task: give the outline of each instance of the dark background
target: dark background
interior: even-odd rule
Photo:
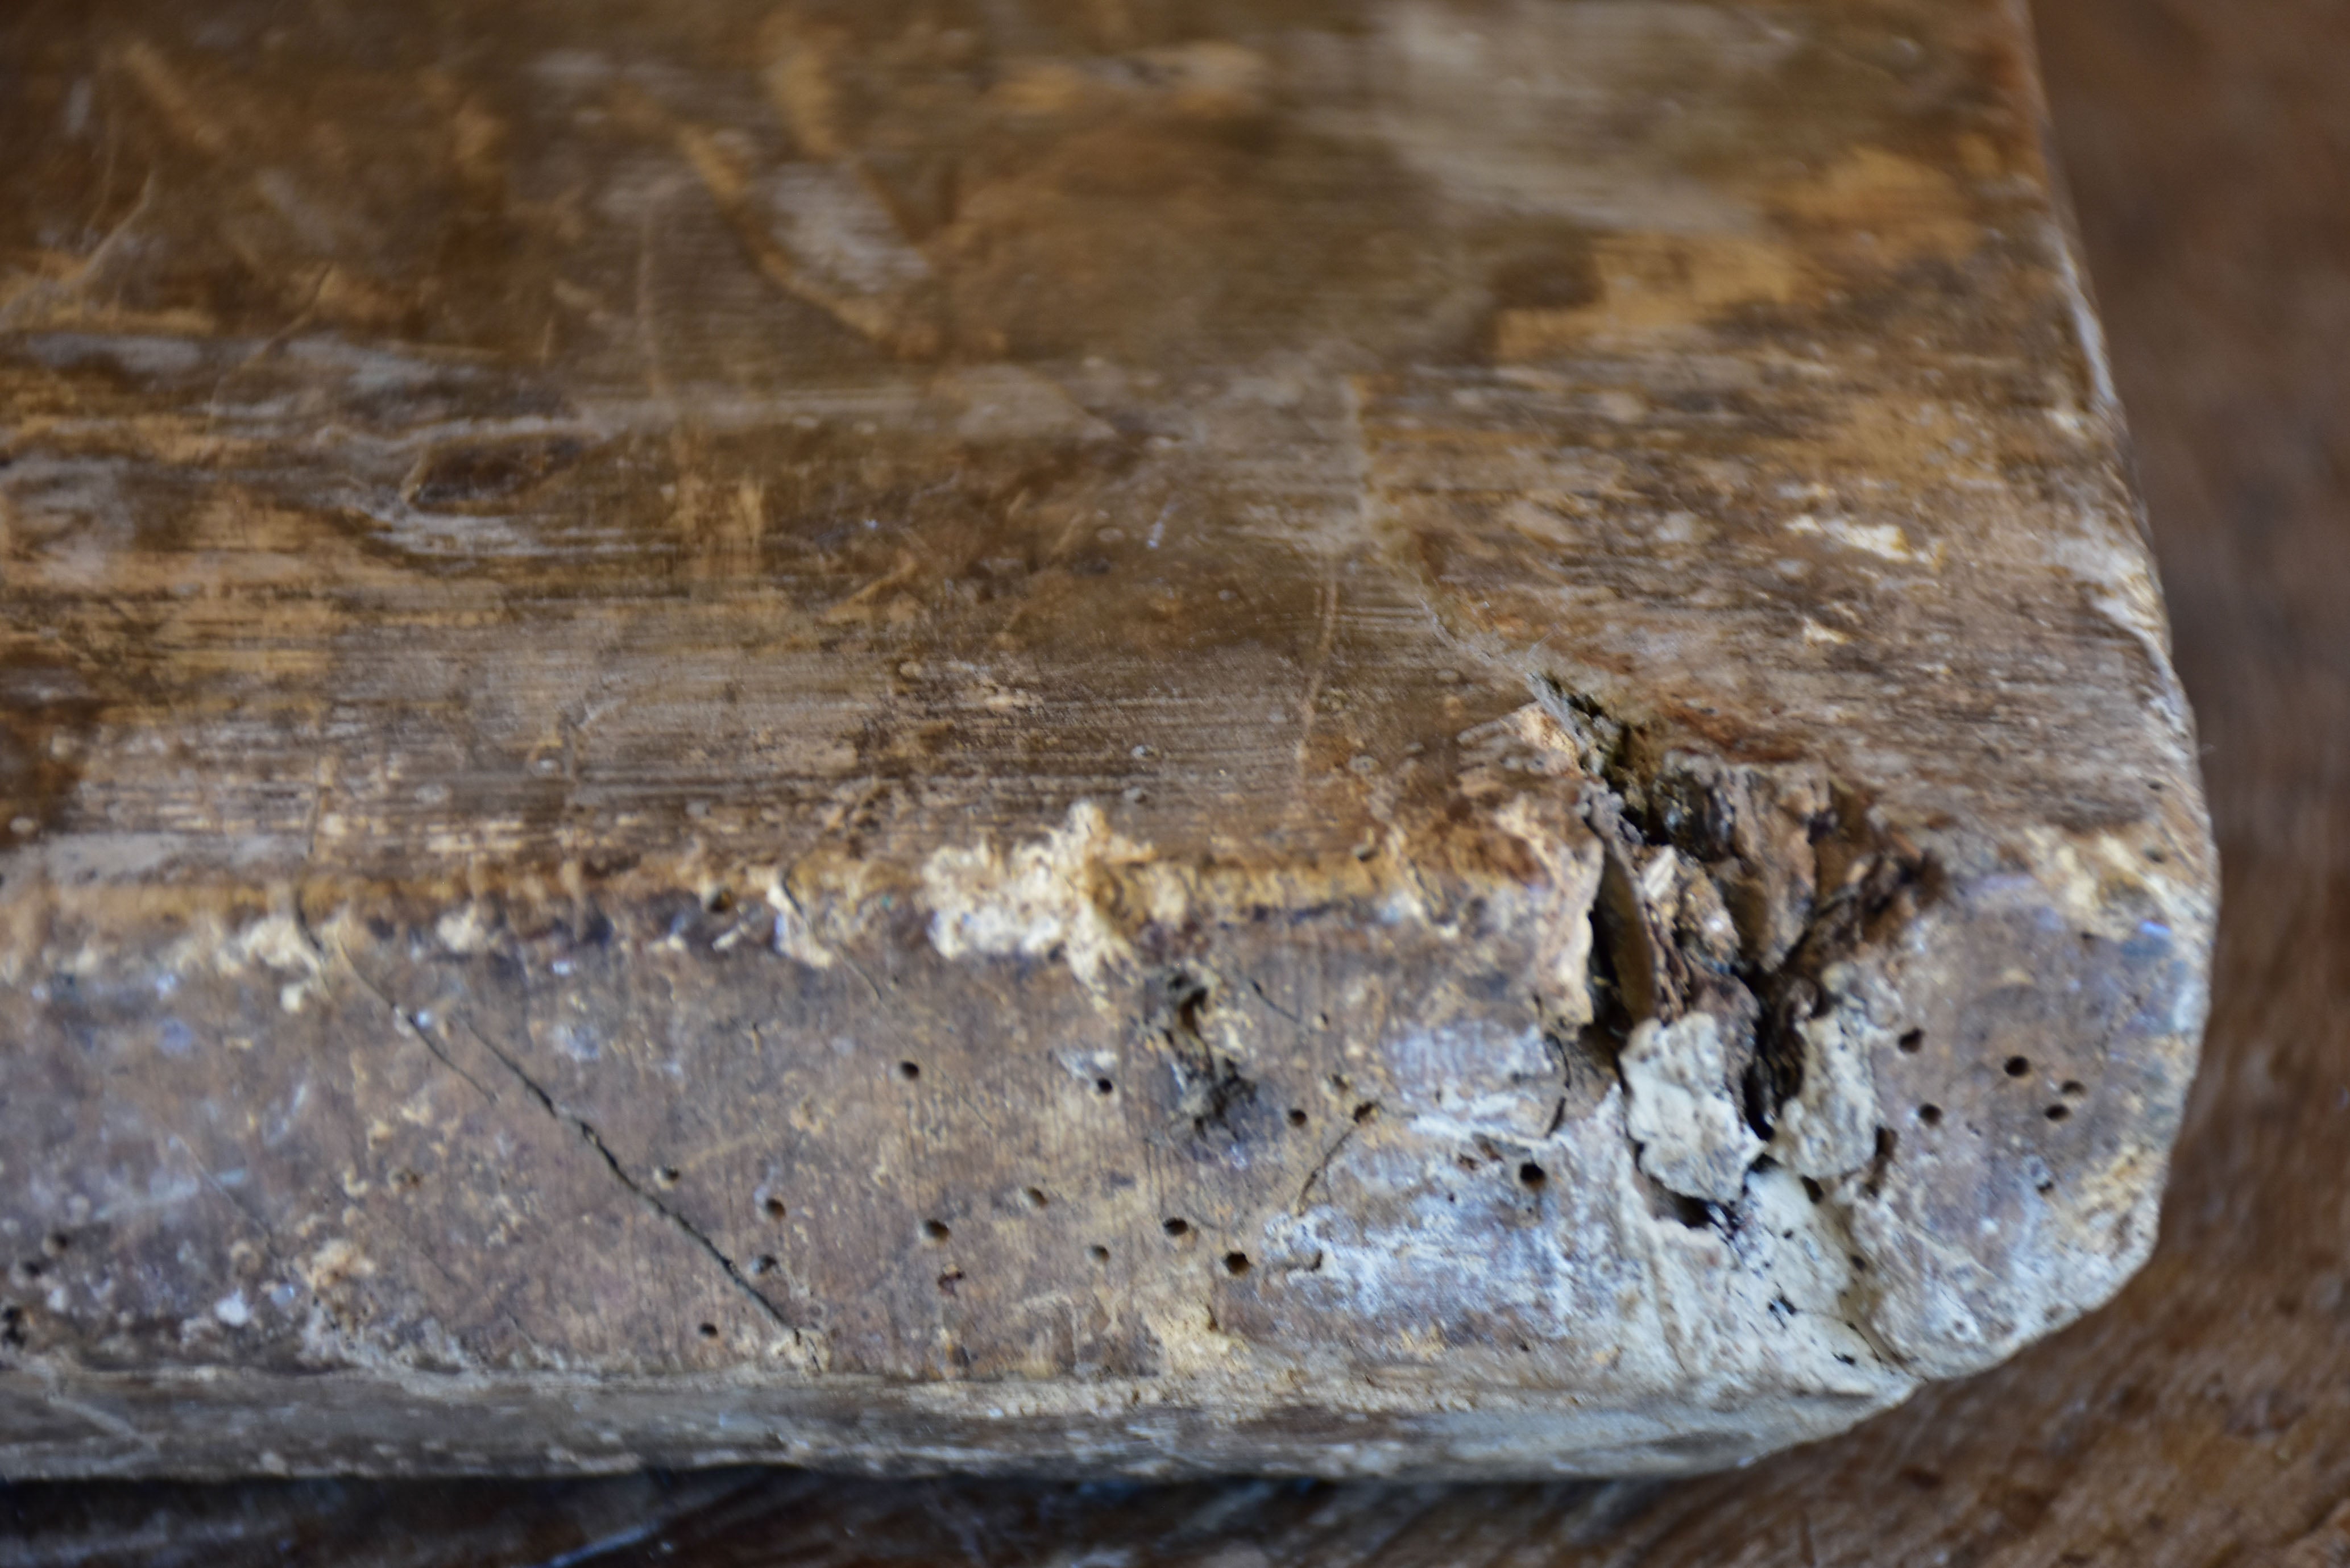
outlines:
[[[2197,705],[2226,878],[2213,1024],[2154,1262],[2112,1307],[1983,1378],[1930,1393],[1842,1438],[1701,1481],[1404,1488],[1249,1480],[1159,1488],[954,1480],[879,1483],[756,1469],[571,1482],[0,1486],[0,1565],[129,1563],[408,1564],[1034,1564],[1054,1568],[1679,1564],[2350,1564],[2350,5],[2338,0],[2044,0],[2038,20],[2055,128],[2106,320],[2173,613],[2179,668]]]

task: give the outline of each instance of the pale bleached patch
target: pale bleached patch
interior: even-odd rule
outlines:
[[[1873,1058],[1894,1044],[1898,1033],[1889,1017],[1898,1001],[1881,982],[1847,963],[1829,965],[1821,977],[1830,1005],[1817,1016],[1800,1021],[1794,1027],[1804,1044],[1802,1085],[1781,1107],[1772,1144],[1774,1154],[1798,1174],[1822,1179],[1858,1169],[1873,1156],[1878,1122]]]
[[[1640,1168],[1675,1192],[1719,1202],[1734,1202],[1742,1189],[1747,1168],[1764,1147],[1746,1123],[1736,1099],[1719,1021],[1710,1013],[1695,1012],[1668,1023],[1648,1019],[1635,1027],[1620,1055],[1619,1066],[1628,1094],[1627,1129],[1640,1146]]]
[[[1142,866],[1152,859],[1151,849],[1111,832],[1097,805],[1083,800],[1071,806],[1063,826],[1004,854],[984,842],[973,846],[943,846],[932,853],[921,869],[923,898],[931,913],[930,930],[934,948],[950,961],[972,955],[1045,957],[1058,953],[1081,985],[1097,989],[1104,968],[1131,956],[1127,942],[1104,916],[1093,895],[1094,877],[1103,872]]]

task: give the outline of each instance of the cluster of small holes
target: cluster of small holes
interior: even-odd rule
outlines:
[[[1549,1183],[1549,1173],[1529,1158],[1518,1167],[1518,1182],[1532,1192]],[[921,1238],[930,1246],[943,1246],[955,1235],[945,1220],[922,1220]],[[1160,1224],[1170,1241],[1190,1241],[1195,1230],[1183,1215],[1169,1215]],[[762,1279],[781,1267],[774,1253],[758,1253],[742,1269],[750,1279]],[[1244,1251],[1231,1251],[1219,1259],[1224,1273],[1238,1279],[1253,1268]],[[790,1212],[781,1198],[764,1193],[756,1201],[768,1220],[779,1222]],[[1051,1203],[1041,1187],[1022,1187],[1019,1203],[1036,1211]],[[896,1077],[908,1084],[921,1079],[921,1063],[904,1059],[892,1068]],[[1348,1109],[1357,1125],[1371,1119],[1380,1109],[1375,1100],[1359,1100]],[[1097,1267],[1109,1266],[1109,1249],[1098,1242],[1086,1246],[1086,1257]],[[653,1169],[653,1179],[664,1188],[676,1184],[681,1175],[672,1165]],[[1285,1117],[1294,1129],[1312,1124],[1305,1107],[1290,1107]],[[1093,1092],[1106,1099],[1117,1093],[1117,1083],[1099,1075],[1093,1082]],[[940,1287],[951,1293],[962,1272],[953,1269],[940,1277]],[[1900,1041],[1905,1052],[1918,1048],[1915,1029]],[[702,1337],[718,1337],[715,1324],[702,1324]],[[1343,1094],[1350,1085],[1335,1075],[1329,1085]]]
[[[2021,1080],[2032,1073],[2032,1064],[2028,1058],[2019,1054],[2008,1057],[2002,1065],[2008,1078]],[[2064,1122],[2071,1118],[2072,1109],[2061,1099],[2045,1106],[2043,1112],[2044,1119],[2053,1124]],[[2076,1098],[2085,1094],[2085,1085],[2078,1079],[2066,1079],[2060,1085],[2059,1093],[2064,1099]],[[2043,1183],[2039,1189],[2045,1193],[2053,1184]]]
[[[1538,1163],[1521,1161],[1516,1173],[1520,1185],[1535,1192],[1547,1186],[1547,1173]],[[1221,1255],[1221,1265],[1226,1274],[1236,1279],[1250,1272],[1253,1263],[1245,1252],[1234,1249]],[[938,1247],[951,1240],[951,1228],[939,1219],[923,1220],[920,1230],[925,1242]],[[1188,1241],[1195,1231],[1190,1220],[1175,1215],[1162,1220],[1162,1231],[1172,1241]],[[745,1275],[755,1279],[774,1273],[781,1265],[774,1255],[763,1253],[751,1258],[744,1267]],[[779,1222],[787,1217],[787,1207],[780,1198],[764,1194],[756,1201],[767,1220]],[[1042,1189],[1031,1186],[1020,1189],[1020,1201],[1032,1211],[1045,1209],[1051,1200]],[[895,1064],[893,1074],[907,1084],[920,1080],[922,1069],[920,1064],[908,1059]],[[1361,1101],[1350,1106],[1350,1118],[1357,1124],[1368,1121],[1379,1109],[1375,1102]],[[1911,1030],[1898,1037],[1898,1049],[1914,1055],[1922,1049],[1922,1031]],[[1943,1115],[1939,1106],[1928,1103],[1918,1106],[1917,1118],[1928,1127],[1939,1126]],[[1107,1266],[1111,1259],[1110,1248],[1096,1242],[1086,1247],[1087,1256],[1095,1266]],[[2021,1079],[2031,1072],[2027,1058],[2010,1057],[2003,1064],[2007,1075]],[[664,1187],[675,1185],[682,1177],[678,1168],[663,1166],[654,1171],[654,1181]],[[1289,1127],[1303,1129],[1310,1124],[1309,1112],[1294,1106],[1284,1114]],[[1092,1081],[1095,1094],[1107,1098],[1117,1092],[1113,1079],[1102,1075]],[[2070,1111],[2057,1104],[2045,1113],[2051,1121],[2065,1120]],[[952,1282],[961,1280],[960,1270],[941,1277],[941,1288],[952,1294]],[[719,1336],[716,1325],[703,1323],[697,1330],[705,1340]],[[2067,1080],[2062,1092],[2069,1096],[2084,1093],[2081,1084]],[[1343,1093],[1347,1085],[1343,1078],[1333,1077],[1332,1087]],[[2042,1183],[2040,1190],[2046,1192],[2053,1183]],[[52,1242],[61,1251],[62,1237]]]
[[[2033,1072],[2033,1063],[2024,1055],[2013,1054],[2001,1062],[2002,1072],[2011,1080],[2027,1079]],[[1926,1127],[1939,1127],[1945,1115],[1939,1104],[1920,1103],[1914,1111],[1917,1121]],[[1923,1032],[1912,1029],[1898,1036],[1898,1049],[1905,1054],[1917,1054],[1923,1047]],[[2051,1124],[2066,1122],[2072,1116],[2072,1108],[2061,1101],[2047,1106],[2042,1114]],[[2061,1085],[2059,1094],[2066,1098],[2076,1098],[2085,1094],[2085,1085],[2078,1080],[2067,1079]],[[2054,1182],[2044,1180],[2036,1184],[2037,1190],[2044,1195],[2053,1189]]]

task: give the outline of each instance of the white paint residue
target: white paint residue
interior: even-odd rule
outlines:
[[[1946,555],[1946,547],[1939,543],[1926,549],[1913,545],[1902,525],[1888,523],[1866,524],[1842,517],[1819,517],[1810,514],[1800,514],[1783,524],[1790,533],[1825,538],[1843,547],[1865,553],[1890,562],[1921,566],[1939,571]]]
[[[1642,1170],[1676,1192],[1724,1203],[1736,1201],[1742,1190],[1747,1168],[1762,1150],[1762,1143],[1746,1124],[1733,1094],[1719,1021],[1700,1012],[1666,1024],[1651,1019],[1636,1026],[1620,1056],[1620,1068],[1628,1095],[1627,1125],[1630,1136],[1643,1146],[1639,1158]]]
[[[213,967],[224,975],[240,974],[255,963],[276,973],[292,977],[280,986],[280,1006],[288,1013],[298,1012],[311,995],[324,987],[324,965],[322,956],[299,921],[287,913],[276,913],[251,923],[210,949]],[[176,947],[166,961],[183,964],[192,953],[187,942]]]
[[[2116,539],[2112,524],[2097,515],[2082,517],[2078,530],[2052,541],[2048,561],[2083,584],[2091,607],[2141,644],[2162,687],[2156,704],[2178,729],[2186,727],[2184,701],[2169,667],[2168,629],[2160,593],[2146,556],[2134,540]]]
[[[1547,825],[1525,795],[1511,800],[1494,817],[1497,825],[1526,845],[1544,868],[1544,886],[1538,890],[1540,946],[1535,958],[1535,974],[1544,1005],[1564,1022],[1577,1025],[1590,1021],[1590,999],[1585,978],[1589,971],[1592,933],[1589,912],[1598,891],[1603,855],[1597,841],[1574,818]],[[1564,750],[1565,763],[1572,766],[1572,741],[1553,721],[1528,708],[1556,742],[1554,759]]]
[[[489,926],[483,920],[478,906],[469,903],[462,908],[445,914],[435,923],[435,934],[443,947],[452,954],[472,955],[485,951],[490,945],[492,935]]]
[[[1806,616],[1801,622],[1801,631],[1804,641],[1808,645],[1820,646],[1837,646],[1848,644],[1852,639],[1849,634],[1831,628]]]
[[[348,1239],[334,1238],[322,1244],[306,1260],[297,1262],[296,1267],[306,1283],[314,1293],[325,1293],[351,1279],[371,1276],[375,1272],[375,1265]]]
[[[2110,367],[2106,343],[2099,318],[2082,279],[2070,236],[2061,225],[2052,221],[2048,225],[2049,243],[2084,358],[2088,368],[2092,393],[2099,410],[2109,413],[2118,409],[2118,399]]]
[[[1849,964],[1832,964],[1821,978],[1834,1002],[1824,1014],[1796,1023],[1805,1047],[1801,1090],[1782,1106],[1773,1141],[1773,1152],[1798,1174],[1824,1179],[1859,1168],[1873,1156],[1877,1114],[1872,1064],[1873,1054],[1892,1044],[1896,1032],[1873,1017],[1861,991],[1862,978]]]
[[[1058,952],[1081,984],[1094,989],[1105,966],[1128,957],[1128,945],[1104,917],[1092,896],[1092,880],[1102,869],[1139,865],[1150,859],[1153,851],[1111,832],[1099,808],[1088,800],[1072,805],[1064,826],[1004,856],[984,842],[974,847],[944,846],[933,853],[922,867],[923,897],[931,912],[931,937],[936,950],[950,960],[971,955],[1045,957]]]
[[[859,293],[889,295],[927,282],[931,271],[924,254],[908,243],[887,210],[856,175],[844,168],[806,162],[785,165],[754,189],[754,202],[763,199],[772,220],[772,236],[805,266],[827,281]]]
[[[777,953],[817,969],[830,968],[836,959],[832,951],[814,936],[804,912],[785,884],[783,873],[777,869],[767,876],[763,897],[776,915],[772,946]]]
[[[1267,1220],[1251,1249],[1303,1302],[1351,1314],[1365,1336],[1407,1351],[1416,1345],[1430,1300],[1459,1313],[1503,1315],[1593,1369],[1596,1381],[1620,1395],[1669,1389],[1692,1403],[1747,1401],[1757,1388],[1808,1387],[1881,1403],[1912,1384],[1904,1369],[1887,1365],[1856,1326],[1854,1246],[1835,1207],[1814,1204],[1794,1171],[1769,1168],[1748,1177],[1731,1224],[1693,1223],[1658,1211],[1653,1188],[1634,1165],[1622,1092],[1611,1089],[1576,1136],[1528,1141],[1523,1154],[1548,1173],[1537,1222],[1495,1225],[1499,1171],[1479,1168],[1474,1142],[1442,1116],[1379,1123],[1350,1140],[1326,1177],[1329,1200]]]
[[[1409,1128],[1417,1136],[1463,1144],[1482,1136],[1532,1142],[1546,1137],[1561,1093],[1558,1075],[1540,1027],[1530,1024],[1510,1032],[1489,1025],[1455,1023],[1402,1030],[1383,1043],[1398,1112],[1409,1116]]]

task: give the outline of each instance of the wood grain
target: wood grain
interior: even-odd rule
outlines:
[[[2350,1557],[2350,1324],[2342,1142],[2350,1066],[2342,959],[2350,691],[2341,657],[2350,590],[2338,521],[2346,501],[2338,408],[2350,337],[2342,303],[2345,116],[2334,82],[2350,43],[2333,7],[2287,0],[2223,6],[2080,0],[2041,17],[2060,143],[2079,204],[2168,584],[2181,670],[2199,706],[2227,880],[2215,1015],[2156,1260],[2111,1309],[1981,1380],[1929,1395],[1843,1438],[1713,1480],[1657,1487],[1404,1489],[1253,1483],[1144,1490],[944,1482],[849,1483],[753,1471],[707,1479],[726,1494],[649,1499],[641,1480],[501,1487],[283,1484],[229,1489],[12,1488],[21,1562],[142,1561],[169,1527],[226,1560],[352,1560],[365,1541],[386,1561],[536,1561],[600,1542],[596,1562],[993,1563],[2326,1563]],[[381,1543],[388,1519],[416,1527],[396,1548]]]
[[[0,1023],[20,1055],[0,1109],[0,1464],[40,1475],[566,1470],[775,1459],[861,1469],[1486,1477],[1696,1472],[1819,1437],[2004,1356],[2105,1301],[2146,1257],[2206,1005],[2214,877],[2192,746],[2095,324],[2052,195],[2026,37],[1992,0],[1738,5],[1185,0],[1143,11],[796,5],[317,8],[113,3],[10,16],[12,163],[1,165]]]

